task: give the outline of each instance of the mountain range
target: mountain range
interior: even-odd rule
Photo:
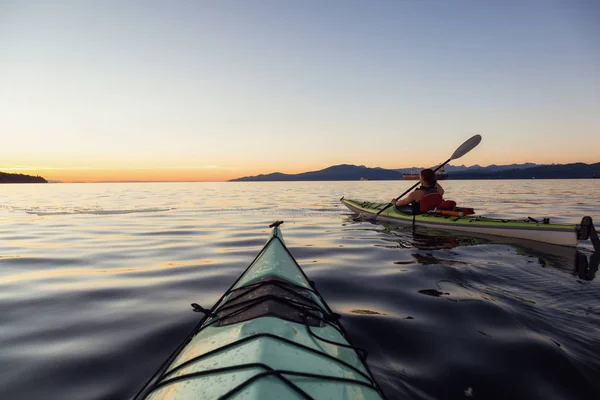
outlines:
[[[477,165],[467,167],[463,165],[457,166],[448,165],[444,168],[449,175],[448,179],[562,179],[589,178],[600,178],[600,162],[593,164],[578,163],[562,164],[540,165],[533,163],[502,165],[492,165],[484,167]],[[343,181],[364,179],[371,180],[401,180],[404,173],[417,173],[422,167],[395,169],[386,169],[378,167],[372,168],[362,165],[342,164],[333,166],[320,170],[294,174],[286,174],[278,172],[253,176],[248,176],[230,180],[239,182],[260,181]]]
[[[484,167],[477,164],[468,167],[464,165],[455,166],[451,165],[446,165],[444,169],[447,173],[454,172],[486,172],[499,171],[511,169],[522,169],[536,167],[540,165],[533,163],[523,163],[525,164],[520,164],[498,165],[494,164]],[[407,168],[395,169],[393,170],[403,174],[406,173],[417,173],[421,170],[428,167],[414,167],[412,168]]]

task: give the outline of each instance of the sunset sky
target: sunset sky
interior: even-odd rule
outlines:
[[[392,168],[430,166],[445,160],[465,140],[477,133],[483,136],[482,144],[456,164],[600,162],[600,2],[583,0],[481,1],[312,1],[250,0],[226,1],[69,1],[9,1],[0,2],[0,171],[32,174],[65,181],[140,180],[221,180],[273,171],[297,173],[343,163]]]

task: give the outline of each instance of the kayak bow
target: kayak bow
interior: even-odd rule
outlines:
[[[385,397],[365,362],[366,352],[351,345],[339,320],[340,316],[332,311],[304,273],[285,245],[279,227],[282,222],[278,221],[270,226],[272,230],[269,240],[251,264],[209,311],[193,303],[194,311],[206,313],[204,317],[188,337],[162,366],[138,394],[135,399],[353,399],[377,400]]]

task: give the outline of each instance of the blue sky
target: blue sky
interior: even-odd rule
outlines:
[[[599,162],[600,136],[600,2],[590,1],[295,1],[244,1],[60,2],[9,1],[0,3],[0,124],[0,170],[31,170],[52,177],[94,176],[128,177],[158,173],[219,180],[250,173],[306,171],[342,162],[394,168],[432,165],[446,159],[458,145],[475,133],[483,135],[482,145],[460,161],[469,165],[533,161],[538,163]]]

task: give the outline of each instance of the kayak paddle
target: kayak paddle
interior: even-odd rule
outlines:
[[[451,161],[459,158],[465,155],[479,144],[482,138],[481,135],[477,134],[470,138],[457,148],[450,158],[440,165],[433,170],[434,172],[438,170],[444,166]],[[418,186],[420,182],[417,182],[396,199],[399,199],[405,195]],[[385,210],[394,204],[388,202],[388,205],[381,209],[375,216],[375,218]]]

